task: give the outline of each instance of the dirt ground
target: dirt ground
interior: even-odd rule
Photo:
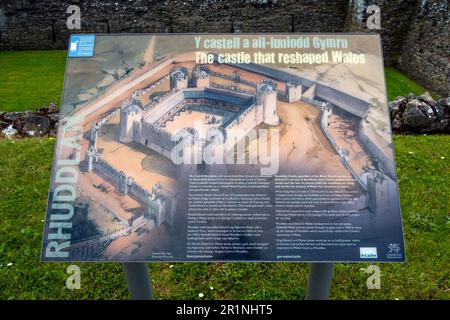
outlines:
[[[122,195],[117,192],[115,186],[93,173],[83,173],[79,175],[78,186],[82,195],[89,197],[92,202],[99,203],[110,212],[113,212],[115,216],[125,223],[134,215],[133,212],[141,208],[141,206],[137,201],[126,195]],[[98,217],[100,208],[94,208],[90,211],[90,215]]]
[[[349,174],[347,170],[342,164],[339,158],[320,129],[317,119],[319,115],[318,108],[302,102],[290,103],[277,101],[277,110],[280,120],[280,125],[276,127],[272,127],[265,125],[260,125],[259,128],[269,129],[274,128],[279,129],[279,164],[280,168],[277,174],[314,174],[345,175]],[[248,148],[256,147],[261,142],[259,141],[255,144],[249,144]],[[268,151],[272,152],[269,141]]]
[[[125,144],[118,141],[119,131],[119,116],[113,118],[110,122],[103,127],[97,139],[97,147],[101,152],[101,158],[117,169],[124,171],[127,175],[132,176],[137,183],[148,190],[152,190],[153,185],[157,183],[161,183],[165,186],[169,187],[174,186],[174,171],[169,161],[155,152],[136,143],[129,143]],[[169,176],[172,172],[172,177]]]

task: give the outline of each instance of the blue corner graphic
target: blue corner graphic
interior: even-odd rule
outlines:
[[[95,35],[90,34],[88,35],[73,35],[70,37],[69,48],[69,58],[86,57],[91,57],[94,55],[95,39]]]

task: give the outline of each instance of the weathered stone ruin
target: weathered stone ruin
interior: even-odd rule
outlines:
[[[398,97],[393,101],[389,103],[390,114],[392,125],[392,131],[397,132],[433,133],[450,133],[450,97],[435,101],[428,92],[427,92],[420,96],[409,95],[406,97]]]
[[[59,111],[54,103],[51,103],[47,106],[39,107],[36,111],[14,112],[0,112],[0,137],[4,136],[9,137],[14,137],[18,138],[27,137],[56,136],[56,132],[59,115]]]

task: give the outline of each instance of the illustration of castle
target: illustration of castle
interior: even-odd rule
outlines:
[[[165,128],[168,121],[172,121],[183,112],[197,111],[205,114],[205,119],[211,128],[222,129],[227,137],[232,129],[236,134],[232,136],[238,141],[251,130],[262,123],[274,126],[279,125],[279,119],[277,113],[277,86],[275,82],[270,80],[263,80],[257,84],[255,93],[251,94],[214,87],[210,86],[210,79],[207,69],[205,67],[195,69],[190,80],[188,78],[188,70],[183,68],[174,68],[170,74],[170,94],[154,97],[152,106],[143,109],[140,102],[136,100],[127,101],[122,105],[120,113],[120,132],[119,141],[126,143],[135,141],[149,148],[170,159],[172,149],[177,142],[176,131],[170,131]],[[289,88],[289,95],[299,100],[302,92],[297,87]],[[201,136],[196,135],[197,143],[207,144],[206,132]],[[177,129],[188,129],[181,122]]]
[[[190,68],[182,66],[173,66],[157,81],[145,87],[134,91],[131,96],[103,118],[92,125],[89,138],[90,146],[86,151],[82,166],[84,171],[99,173],[117,186],[120,193],[129,194],[146,205],[145,214],[125,222],[131,226],[143,219],[150,219],[158,226],[165,222],[169,224],[173,223],[178,200],[177,193],[160,183],[154,184],[150,191],[139,185],[132,177],[113,167],[102,159],[96,145],[97,135],[102,126],[114,117],[120,116],[118,140],[123,143],[137,143],[156,152],[170,161],[173,147],[178,143],[180,131],[192,136],[193,143],[201,148],[205,148],[210,142],[207,132],[196,132],[191,117],[195,113],[200,121],[207,126],[208,130],[217,129],[224,133],[225,140],[231,137],[237,142],[251,130],[261,124],[272,126],[278,126],[280,121],[277,112],[277,102],[281,100],[290,103],[303,101],[320,109],[319,126],[344,165],[368,196],[367,205],[371,212],[384,211],[383,203],[387,203],[389,195],[387,181],[393,182],[395,175],[391,173],[390,161],[380,149],[360,130],[360,138],[375,159],[384,164],[383,172],[367,172],[365,178],[354,171],[348,160],[350,151],[339,148],[328,131],[329,119],[333,112],[333,108],[341,109],[363,120],[369,107],[369,103],[328,86],[295,76],[261,65],[251,64],[247,65],[232,65],[240,70],[265,76],[260,80],[253,82],[236,74],[221,74],[201,64]],[[165,81],[169,82],[169,89],[165,91],[151,91]],[[227,80],[222,83],[210,81],[212,76]],[[174,61],[169,59],[161,64],[169,68]],[[142,96],[148,97],[148,102],[143,103]],[[190,174],[196,174],[195,165],[191,170]],[[285,85],[283,90],[278,87],[280,83]],[[228,147],[234,144],[223,144]],[[236,86],[242,83],[246,86]]]

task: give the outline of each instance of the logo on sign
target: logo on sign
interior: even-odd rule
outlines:
[[[401,243],[390,243],[387,245],[388,251],[386,257],[389,259],[401,259],[402,257],[402,250],[400,244]]]
[[[77,42],[71,42],[70,47],[70,51],[76,51],[77,49]]]
[[[387,253],[395,253],[397,254],[401,252],[400,244],[398,243],[390,243],[388,246],[389,252]]]
[[[87,57],[91,57],[94,55],[95,39],[95,35],[85,34],[83,35],[72,35],[70,39],[69,52],[69,57],[74,58]]]
[[[376,259],[377,257],[377,248],[375,247],[360,247],[360,258],[363,259]]]

